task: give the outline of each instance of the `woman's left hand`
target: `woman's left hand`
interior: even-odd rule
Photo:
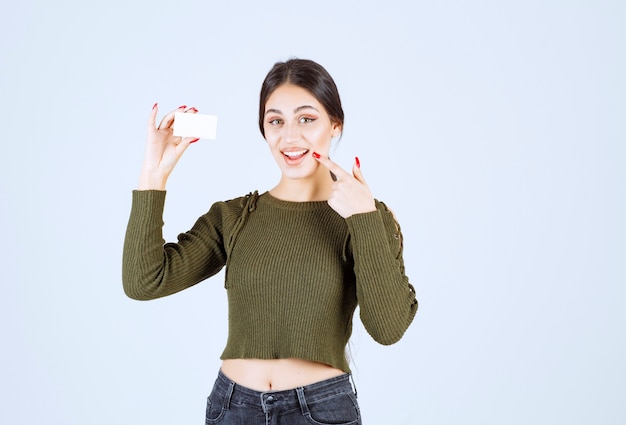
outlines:
[[[346,171],[327,157],[323,157],[314,152],[313,157],[330,171],[336,178],[333,184],[333,189],[328,200],[328,205],[344,218],[348,218],[352,215],[362,213],[371,212],[376,210],[374,199],[368,186],[363,176],[358,158],[355,158],[355,162],[351,174]]]

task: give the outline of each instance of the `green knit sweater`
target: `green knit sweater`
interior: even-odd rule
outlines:
[[[165,191],[135,191],[124,246],[123,269],[123,286],[128,297],[144,300],[166,296],[187,288],[215,274],[226,265],[225,278],[229,309],[229,335],[222,359],[249,358],[265,359],[298,358],[324,363],[348,372],[345,348],[351,334],[353,314],[358,303],[362,322],[369,334],[381,344],[392,344],[400,339],[413,319],[418,307],[415,292],[404,273],[401,232],[391,213],[383,203],[376,201],[376,211],[343,218],[324,202],[290,202],[277,199],[266,192],[260,196],[256,193],[224,202],[214,203],[207,214],[202,215],[188,232],[180,234],[177,243],[164,243],[162,232]]]

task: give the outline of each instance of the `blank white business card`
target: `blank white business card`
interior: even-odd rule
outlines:
[[[213,140],[216,139],[217,121],[217,116],[195,113],[196,114],[190,113],[176,112],[174,121],[173,132],[174,136],[187,137],[193,137]]]

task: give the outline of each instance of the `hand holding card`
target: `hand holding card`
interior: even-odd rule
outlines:
[[[195,114],[180,112],[176,112],[174,120],[173,131],[174,136],[202,138],[212,140],[216,139],[217,121],[217,116],[195,113]]]

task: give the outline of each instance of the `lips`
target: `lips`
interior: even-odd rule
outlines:
[[[308,149],[289,148],[291,149],[286,149],[281,151],[286,162],[291,165],[295,165],[299,164],[304,157],[309,153]]]

